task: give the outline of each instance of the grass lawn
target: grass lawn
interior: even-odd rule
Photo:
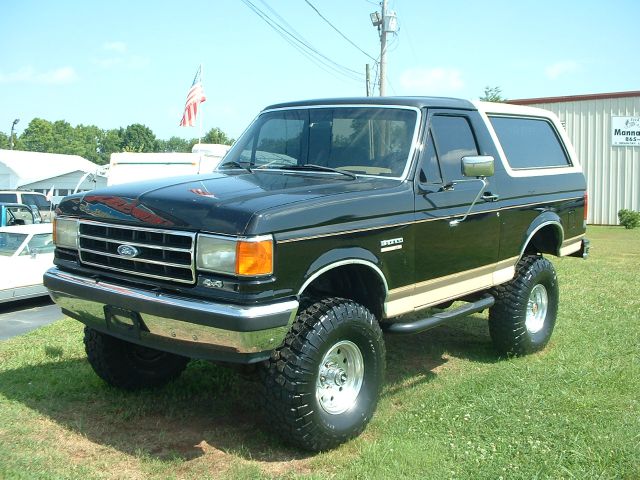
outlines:
[[[484,313],[419,335],[387,338],[388,364],[387,383],[375,417],[363,435],[333,451],[312,456],[284,446],[264,429],[257,408],[257,385],[224,368],[193,361],[180,379],[163,389],[126,394],[103,384],[86,362],[82,344],[82,326],[70,318],[0,344],[0,479],[108,478],[330,478],[552,478],[557,479],[640,478],[640,231],[615,227],[589,227],[588,236],[593,241],[590,260],[552,258],[561,283],[561,303],[556,330],[546,351],[524,358],[500,360],[493,354]]]

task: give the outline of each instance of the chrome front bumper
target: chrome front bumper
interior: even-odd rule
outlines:
[[[294,320],[298,307],[298,301],[293,299],[265,305],[245,306],[209,302],[204,300],[170,295],[100,281],[65,272],[55,267],[45,272],[44,283],[52,299],[59,305],[64,313],[99,331],[142,345],[195,358],[250,363],[268,358],[270,351],[280,345]],[[131,312],[131,323],[126,319],[122,322],[123,315],[114,316],[107,313],[115,308],[119,312]],[[118,318],[117,323],[109,319]]]

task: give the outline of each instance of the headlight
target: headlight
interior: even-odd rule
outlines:
[[[249,276],[267,275],[273,273],[273,240],[271,236],[266,236],[244,239],[231,239],[201,234],[198,238],[196,257],[196,264],[198,269],[213,272]]]
[[[236,240],[227,239],[199,234],[197,246],[197,268],[203,270],[222,273],[235,274],[236,254]]]
[[[56,246],[64,248],[74,249],[78,248],[78,219],[61,218],[56,216],[53,220],[53,239]]]

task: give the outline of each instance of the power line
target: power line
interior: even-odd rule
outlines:
[[[340,69],[350,72],[363,78],[364,76],[361,72],[339,64],[320,52],[315,48],[290,24],[264,0],[260,0],[263,5],[279,19],[282,24],[289,29],[289,31],[280,24],[274,21],[274,23],[288,35],[292,37],[296,41],[302,44],[304,47],[335,66]]]
[[[358,50],[366,56],[375,62],[377,60],[371,56],[351,40],[335,26],[334,26],[332,22],[327,19],[309,0],[304,0],[316,13],[321,18],[329,25],[341,36],[348,42]]]
[[[324,70],[330,73],[327,68],[354,81],[361,82],[364,76],[361,72],[351,69],[334,61],[317,50],[276,12],[263,1],[269,10],[279,19],[281,23],[275,20],[249,0],[242,0],[242,2],[264,21],[286,41],[311,61]]]

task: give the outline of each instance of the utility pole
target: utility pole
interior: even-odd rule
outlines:
[[[14,144],[14,132],[16,124],[19,122],[19,119],[15,119],[12,124],[10,134],[10,150],[13,150]]]
[[[380,96],[386,96],[387,57],[386,53],[387,47],[387,33],[395,33],[397,30],[397,18],[395,12],[387,10],[387,0],[382,0],[381,7],[381,12],[376,11],[370,14],[371,21],[373,26],[378,28],[380,36],[380,58],[379,73],[380,77],[379,86]]]
[[[379,91],[381,97],[386,95],[386,75],[387,63],[386,54],[387,32],[387,0],[382,0],[381,23],[380,41],[381,45],[380,54],[380,83]]]
[[[371,96],[370,93],[370,64],[367,63],[366,66],[366,95],[367,97]]]

